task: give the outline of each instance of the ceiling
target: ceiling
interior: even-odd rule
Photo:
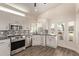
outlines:
[[[24,10],[25,11],[23,12],[28,11],[28,13],[30,13],[36,16],[37,16],[43,13],[52,8],[54,8],[58,6],[59,5],[61,4],[59,3],[36,3],[36,7],[34,7],[34,3],[9,3],[11,4],[7,4],[13,7],[14,6],[15,7],[16,5],[16,9],[18,7]]]
[[[54,8],[58,6],[59,5],[61,4],[59,3],[36,3],[36,7],[34,7],[34,3],[14,3],[11,5],[16,5],[16,7],[19,7],[25,10],[28,10],[30,14],[31,13],[38,15],[52,8]],[[35,10],[36,10],[36,11],[35,12]]]

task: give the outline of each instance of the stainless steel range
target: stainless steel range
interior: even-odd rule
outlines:
[[[21,51],[25,49],[25,38],[24,40],[23,36],[13,36],[15,37],[11,37],[11,55],[12,55]]]
[[[8,37],[9,36],[11,40],[11,55],[12,55],[21,51],[25,49],[25,36],[21,34],[23,33],[22,26],[18,25],[10,25],[10,29],[8,35],[9,33]]]

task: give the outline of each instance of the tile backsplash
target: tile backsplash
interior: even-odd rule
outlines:
[[[6,37],[8,32],[7,30],[0,30],[0,37]]]

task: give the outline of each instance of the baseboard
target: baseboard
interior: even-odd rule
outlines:
[[[32,46],[31,44],[30,46],[24,48],[28,48]]]

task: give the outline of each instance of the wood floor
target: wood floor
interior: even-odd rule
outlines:
[[[36,46],[32,46],[34,47],[30,47],[26,49],[25,50],[18,53],[13,56],[79,56],[79,54],[74,51],[70,50],[66,48],[59,47],[55,48],[57,49],[48,47]]]

